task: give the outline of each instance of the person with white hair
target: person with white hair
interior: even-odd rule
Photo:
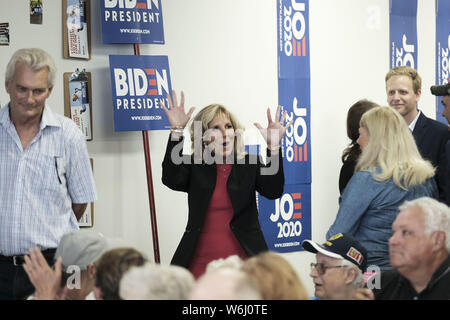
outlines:
[[[192,300],[263,300],[257,283],[243,271],[235,268],[228,268],[224,267],[207,273],[200,277],[191,292],[189,299]]]
[[[310,275],[313,280],[315,288],[315,295],[314,299],[329,300],[353,300],[358,289],[364,286],[364,273],[367,267],[367,251],[356,239],[347,234],[338,234],[329,238],[324,244],[320,245],[310,240],[304,240],[302,245],[305,250],[316,254],[316,263],[311,263],[311,270]]]
[[[120,282],[119,289],[120,297],[124,300],[186,300],[188,297],[195,283],[193,275],[185,268],[173,265],[163,265],[150,263],[146,263],[145,265],[132,268],[124,274]]]
[[[16,51],[9,61],[5,74],[5,87],[11,101],[0,110],[0,210],[1,214],[0,231],[0,299],[23,299],[33,293],[34,288],[23,268],[24,258],[30,248],[39,248],[46,261],[51,264],[57,247],[63,235],[78,228],[78,222],[84,214],[88,204],[97,200],[97,195],[86,143],[83,134],[71,119],[54,113],[46,102],[53,90],[56,76],[56,66],[50,55],[42,49],[34,48],[24,48]]]
[[[229,268],[240,269],[244,262],[238,255],[231,255],[225,258],[220,258],[212,261],[207,264],[205,273],[213,272],[214,271],[223,268]]]
[[[373,292],[368,289],[360,289],[357,299],[391,300],[396,299],[407,300],[450,299],[450,208],[446,205],[431,198],[423,197],[415,200],[406,202],[400,206],[400,212],[392,226],[393,234],[389,241],[390,262],[395,269],[381,272],[380,288],[374,288]]]

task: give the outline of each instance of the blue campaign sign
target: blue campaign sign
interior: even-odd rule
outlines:
[[[287,121],[293,120],[293,124],[288,128],[282,141],[283,163],[286,184],[311,183],[311,156],[310,101],[310,79],[278,79],[279,100],[279,104],[283,109],[287,111]]]
[[[450,82],[450,10],[450,0],[437,0],[436,5],[436,85],[442,85]],[[441,115],[444,107],[441,101],[443,97],[436,97],[436,120],[448,124],[447,120]]]
[[[164,40],[163,17],[162,13],[161,0],[100,0],[101,6],[102,32],[102,41],[106,44],[114,43],[149,44],[164,44]]]
[[[409,66],[417,70],[417,0],[390,0],[390,69],[399,66]]]
[[[295,185],[286,185],[282,196],[278,199],[274,200],[270,200],[258,195],[258,199],[259,221],[269,250],[279,252],[286,252],[299,251],[303,250],[301,244],[304,239],[311,239],[311,190],[309,184],[297,184]]]
[[[145,56],[123,55],[109,55],[114,117],[114,125],[115,131],[132,131],[159,130],[170,129],[170,124],[163,109],[161,108],[161,104],[168,105],[167,94],[171,92],[171,85],[168,56]]]
[[[278,0],[277,14],[278,16],[278,57],[279,61],[278,66],[278,79],[309,77],[310,64],[309,49],[309,0]]]

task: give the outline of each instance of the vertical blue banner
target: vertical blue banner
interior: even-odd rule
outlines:
[[[161,0],[100,0],[102,28],[102,42],[105,44],[115,43],[146,44],[164,44],[163,16],[162,13]]]
[[[390,0],[390,69],[399,66],[409,66],[417,70],[417,0]]]
[[[265,238],[269,250],[279,252],[286,252],[299,251],[303,250],[301,244],[304,239],[311,239],[311,189],[310,184],[297,184],[295,185],[285,185],[284,192],[281,198],[274,200],[269,200],[258,195],[258,203],[259,219]]]
[[[303,78],[301,79],[278,79],[279,104],[283,109],[287,111],[287,121],[293,120],[293,124],[287,130],[282,142],[283,162],[283,166],[285,173],[285,184],[311,183],[311,158],[310,119],[310,78]]]
[[[281,252],[302,251],[301,241],[305,239],[311,239],[311,158],[310,115],[310,71],[309,28],[309,0],[277,0],[278,48],[278,103],[287,113],[287,121],[293,120],[293,125],[287,130],[281,145],[285,178],[284,194],[280,199],[270,200],[258,195],[258,201],[261,227],[270,250]]]
[[[167,56],[161,56],[109,55],[114,117],[114,127],[115,131],[134,131],[161,130],[170,129],[170,124],[160,104],[168,105],[167,94],[171,92],[171,83],[168,58]]]
[[[450,80],[450,8],[450,0],[436,0],[436,85],[442,85],[448,83]],[[442,97],[436,97],[436,119],[442,123],[447,124],[447,120],[441,115],[444,108],[441,101]]]
[[[306,78],[310,78],[309,35],[309,0],[278,0],[278,16],[277,20],[278,28],[278,79]]]

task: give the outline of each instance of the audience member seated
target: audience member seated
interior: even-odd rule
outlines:
[[[146,258],[138,251],[132,248],[117,248],[105,252],[97,263],[97,273],[94,291],[96,300],[120,300],[119,289],[120,281],[122,277],[131,267],[138,266],[143,266],[146,262]]]
[[[262,298],[258,286],[254,280],[241,270],[233,268],[221,268],[207,273],[200,277],[191,292],[190,296],[190,300],[261,300]]]
[[[187,269],[173,265],[164,265],[149,263],[139,267],[133,267],[125,273],[120,282],[120,297],[125,300],[184,300],[188,299],[190,293],[195,283],[194,277]]]
[[[308,295],[302,283],[297,274],[288,261],[279,254],[272,252],[266,251],[246,260],[241,268],[247,275],[255,280],[261,292],[263,300],[308,300]]]
[[[232,255],[226,258],[220,258],[212,261],[207,264],[206,269],[206,273],[211,272],[212,272],[221,268],[229,268],[240,269],[243,263],[243,260],[237,255]]]
[[[327,240],[324,244],[320,245],[310,240],[304,240],[302,244],[303,248],[308,251],[316,254],[316,263],[311,263],[311,270],[310,275],[313,280],[315,288],[315,299],[330,300],[350,300],[354,298],[357,289],[364,286],[364,273],[366,268],[367,258],[367,251],[356,239],[349,235],[343,234],[337,234]]]
[[[445,300],[450,299],[450,208],[444,204],[434,199],[423,197],[413,201],[405,202],[400,208],[400,212],[392,226],[393,234],[389,241],[390,262],[395,269],[381,272],[381,288],[369,289],[360,289],[355,297],[359,299],[391,300],[398,299],[405,300],[412,299],[416,300],[420,299]]]
[[[35,294],[28,298],[41,300],[46,299],[90,300],[94,299],[93,289],[94,290],[96,271],[96,262],[108,248],[108,243],[105,237],[99,233],[86,230],[77,230],[64,234],[55,253],[55,258],[58,262],[52,270],[38,248],[30,249],[30,255],[25,257],[25,263],[23,266],[26,272],[35,288]]]
[[[346,187],[342,195],[336,219],[326,234],[327,238],[339,233],[346,233],[356,238],[368,251],[367,265],[377,265],[381,270],[390,269],[388,241],[392,234],[391,226],[399,211],[398,207],[406,200],[412,200],[425,196],[437,198],[437,188],[434,179],[434,169],[429,161],[424,160],[419,153],[413,137],[402,116],[394,108],[382,107],[376,107],[363,114],[360,123],[360,135],[357,141],[362,148],[362,152],[357,163],[356,171]]]

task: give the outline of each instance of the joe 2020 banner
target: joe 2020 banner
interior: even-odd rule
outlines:
[[[399,66],[409,66],[417,70],[417,0],[390,0],[390,69]]]
[[[284,195],[278,200],[269,200],[259,195],[258,200],[261,227],[270,251],[287,252],[303,250],[301,243],[304,239],[311,239],[311,158],[310,113],[310,73],[309,40],[309,0],[277,0],[278,28],[278,84],[279,104],[287,113],[287,121],[293,120],[293,125],[289,127],[282,142],[283,164],[285,176]]]
[[[160,104],[168,105],[167,95],[171,90],[171,84],[168,59],[167,56],[157,56],[109,55],[113,102],[114,118],[114,125],[115,131],[132,131],[161,130],[170,129],[170,124]]]

